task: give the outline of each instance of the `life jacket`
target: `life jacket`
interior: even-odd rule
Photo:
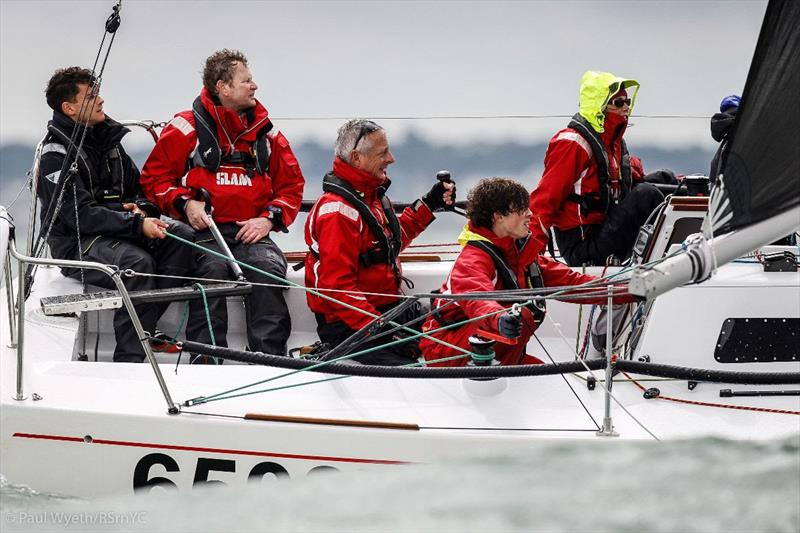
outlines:
[[[123,128],[116,135],[120,138],[111,143],[113,147],[100,154],[99,173],[93,171],[87,154],[82,146],[78,152],[77,164],[88,180],[87,186],[94,200],[102,204],[112,204],[121,203],[125,195],[124,182],[124,172],[122,158],[122,154],[118,140],[124,136],[128,130]],[[79,136],[73,142],[73,148],[68,150],[71,135],[59,127],[56,123],[52,121],[48,124],[49,138],[47,143],[43,145],[42,155],[49,152],[57,152],[67,156],[72,155],[79,141]]]
[[[400,275],[398,259],[402,244],[400,223],[392,205],[385,193],[390,183],[376,188],[375,193],[380,201],[382,210],[387,220],[390,236],[386,235],[384,228],[371,209],[363,199],[363,194],[355,190],[351,185],[334,174],[330,172],[323,177],[322,191],[332,193],[342,197],[355,208],[377,240],[377,246],[359,254],[359,261],[365,268],[375,264],[388,264],[392,266],[399,283]],[[311,253],[316,255],[312,248]]]
[[[514,272],[507,263],[501,249],[494,244],[486,240],[470,240],[465,244],[479,249],[485,253],[492,259],[498,276],[507,290],[517,290],[521,288]],[[545,288],[540,266],[534,262],[526,269],[525,278],[526,288],[533,289]],[[542,322],[546,313],[546,301],[541,298],[534,298],[531,304],[527,305],[536,322]],[[443,317],[438,308],[432,305],[431,313],[442,327],[449,326],[464,319],[456,317],[450,319]],[[528,302],[528,299],[522,299],[518,303]],[[434,290],[434,294],[440,292]]]
[[[598,212],[607,213],[612,205],[620,202],[631,190],[632,184],[630,157],[625,140],[621,139],[622,158],[620,164],[620,185],[618,194],[612,194],[609,184],[610,180],[610,170],[608,155],[599,136],[584,117],[579,114],[575,114],[567,127],[576,131],[589,144],[597,167],[599,187],[597,196],[579,195],[573,192],[566,198],[579,204],[582,214],[586,215],[591,212]]]
[[[213,173],[217,173],[222,163],[243,166],[251,179],[256,174],[267,174],[269,167],[269,162],[271,154],[267,134],[273,127],[272,122],[268,120],[262,128],[258,131],[255,142],[251,144],[251,152],[236,151],[232,145],[228,153],[223,154],[219,142],[216,124],[212,116],[202,103],[200,95],[193,102],[192,110],[195,121],[198,145],[191,155],[187,164],[188,168],[203,167]],[[246,110],[249,122],[253,120],[253,109]]]

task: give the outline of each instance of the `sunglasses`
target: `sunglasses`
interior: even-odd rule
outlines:
[[[353,146],[352,150],[356,150],[360,142],[367,134],[371,133],[380,129],[380,127],[374,122],[370,120],[366,120],[362,122],[359,133]]]
[[[620,97],[615,99],[608,102],[608,105],[612,105],[613,107],[620,108],[626,105],[630,106],[631,102],[631,98],[624,98]]]

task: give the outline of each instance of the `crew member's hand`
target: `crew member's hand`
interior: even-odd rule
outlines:
[[[122,206],[123,210],[127,211],[139,216],[146,217],[146,214],[134,203],[123,203]]]
[[[153,239],[164,239],[166,236],[166,230],[168,227],[167,223],[157,218],[147,217],[142,221],[142,233],[146,238]]]
[[[205,211],[205,202],[191,199],[186,202],[184,209],[188,223],[196,230],[202,230],[208,228],[210,220],[208,215]]]
[[[501,335],[510,339],[517,339],[521,334],[522,326],[520,313],[511,311],[500,316],[498,323],[498,330]]]
[[[270,219],[263,217],[257,217],[244,221],[237,221],[236,224],[240,226],[240,229],[234,238],[246,244],[251,244],[257,242],[266,236],[273,228],[273,223]]]
[[[432,212],[438,212],[444,210],[446,206],[453,206],[456,196],[456,186],[454,181],[437,181],[428,193],[420,199],[429,207]]]

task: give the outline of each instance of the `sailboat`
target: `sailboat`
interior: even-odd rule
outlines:
[[[797,247],[767,245],[800,227],[800,171],[795,132],[800,121],[800,4],[775,0],[769,3],[744,93],[729,154],[710,197],[672,196],[656,213],[638,248],[638,264],[613,271],[614,276],[629,278],[629,291],[646,299],[632,314],[621,351],[609,346],[606,359],[586,360],[576,357],[576,341],[584,338],[590,313],[579,306],[551,302],[547,319],[527,348],[545,364],[507,367],[475,365],[457,369],[374,367],[246,352],[241,288],[232,283],[217,289],[228,297],[231,348],[192,344],[192,351],[226,358],[224,366],[176,365],[179,354],[152,353],[144,341],[149,364],[113,363],[112,310],[124,305],[141,331],[132,303],[139,298],[189,299],[190,288],[162,294],[128,294],[117,271],[101,264],[69,264],[103,271],[118,283],[118,291],[91,293],[53,268],[68,262],[34,256],[31,245],[20,251],[8,213],[0,206],[0,246],[5,284],[0,343],[0,471],[10,483],[87,498],[174,489],[185,491],[211,484],[242,485],[277,478],[302,478],[317,471],[391,469],[463,454],[521,451],[540,439],[578,439],[598,443],[716,436],[737,439],[773,439],[800,434],[800,278]],[[435,250],[406,260],[404,270],[420,296],[439,288],[453,261]],[[307,310],[301,275],[290,270],[288,297],[294,327],[290,346],[309,346],[316,340],[314,316]],[[163,316],[159,328],[181,338],[180,302]],[[39,266],[33,286],[11,276],[11,263]]]

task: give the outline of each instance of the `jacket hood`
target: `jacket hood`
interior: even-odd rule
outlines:
[[[710,123],[711,134],[714,140],[718,142],[721,142],[735,122],[736,115],[735,110],[732,114],[730,109],[723,113],[715,113],[712,117]]]
[[[580,105],[579,114],[586,119],[593,129],[600,134],[604,132],[605,115],[603,111],[610,98],[621,89],[633,89],[629,94],[631,101],[630,109],[632,111],[640,85],[636,80],[619,77],[607,72],[587,71],[582,77],[579,96]]]

